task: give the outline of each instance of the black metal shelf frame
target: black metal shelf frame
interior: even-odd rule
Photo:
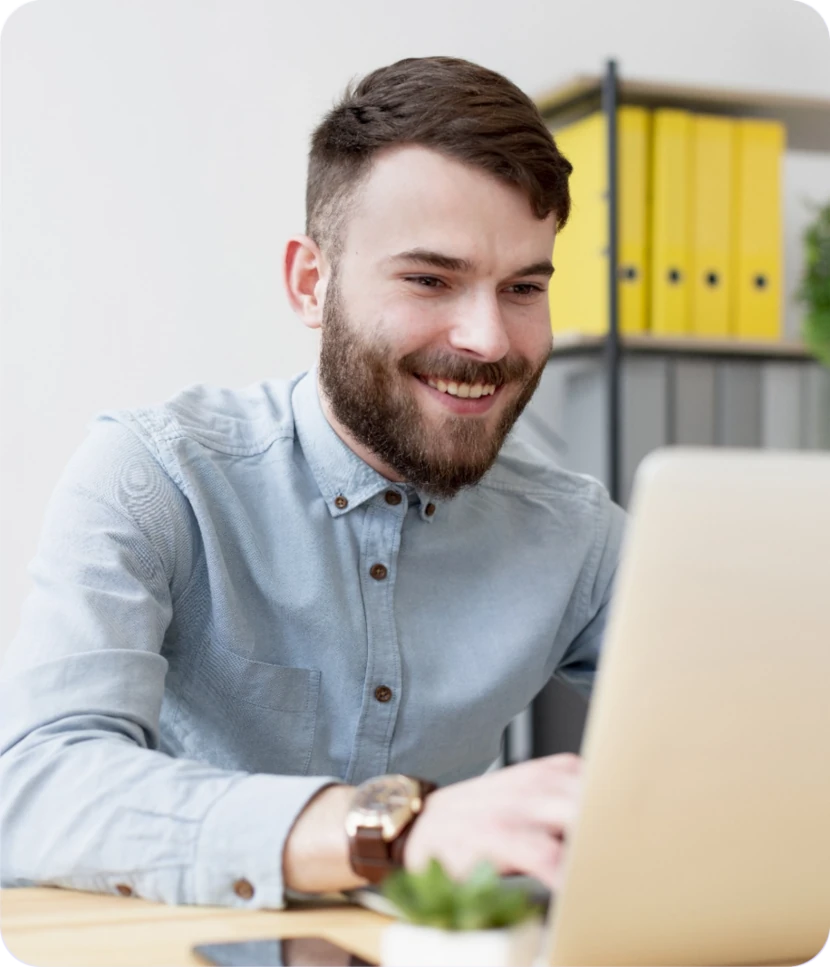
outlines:
[[[608,278],[609,282],[608,331],[604,349],[607,367],[608,467],[608,488],[611,498],[618,503],[620,495],[620,437],[621,419],[620,364],[621,349],[619,327],[618,288],[618,141],[617,110],[620,100],[620,92],[616,60],[607,60],[602,78],[596,87],[590,86],[561,101],[552,109],[544,110],[545,120],[550,120],[583,116],[599,108],[604,114],[607,126],[608,222]]]

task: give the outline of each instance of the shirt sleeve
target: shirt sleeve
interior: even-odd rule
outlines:
[[[555,671],[555,676],[576,690],[586,698],[590,697],[607,623],[614,582],[621,549],[626,518],[625,512],[611,500],[604,487],[597,485],[597,506],[594,518],[596,525],[596,539],[576,589],[575,610],[578,615],[577,632],[567,647]]]
[[[186,590],[199,543],[188,502],[147,447],[126,426],[110,421],[96,424],[66,470],[49,505],[36,558],[31,567],[34,587],[24,606],[20,631],[8,651],[0,681],[0,880],[3,886],[46,884],[100,892],[123,892],[166,903],[271,908],[283,907],[282,853],[289,831],[307,801],[336,778],[280,776],[219,769],[202,762],[173,758],[160,750],[159,720],[169,663],[162,653],[176,598]]]

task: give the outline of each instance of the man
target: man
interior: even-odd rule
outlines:
[[[2,699],[3,883],[43,882],[172,902],[280,907],[288,889],[310,892],[353,887],[402,863],[415,868],[434,855],[460,876],[482,858],[557,885],[562,837],[577,808],[579,761],[563,755],[489,773],[505,728],[555,673],[587,694],[593,679],[620,543],[622,514],[596,481],[559,470],[507,434],[536,388],[552,344],[547,292],[555,234],[569,216],[569,170],[531,101],[503,77],[462,60],[408,59],[366,76],[325,118],[312,138],[307,193],[307,234],[288,241],[284,269],[289,300],[301,320],[322,334],[319,367],[291,381],[270,381],[237,393],[193,386],[164,405],[101,417],[63,476],[48,512],[21,629],[6,662]]]

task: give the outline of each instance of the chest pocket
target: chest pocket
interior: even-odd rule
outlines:
[[[321,675],[318,670],[277,665],[245,658],[213,642],[205,642],[195,669],[181,696],[180,713],[175,726],[175,742],[183,754],[225,769],[287,775],[306,775],[313,750]]]

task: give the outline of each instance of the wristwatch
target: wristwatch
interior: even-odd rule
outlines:
[[[403,853],[407,838],[417,815],[422,811],[425,799],[437,786],[432,782],[400,774],[391,774],[368,780],[357,787],[346,820],[346,828],[351,866],[355,873],[373,883],[377,883],[394,870],[403,866]]]

